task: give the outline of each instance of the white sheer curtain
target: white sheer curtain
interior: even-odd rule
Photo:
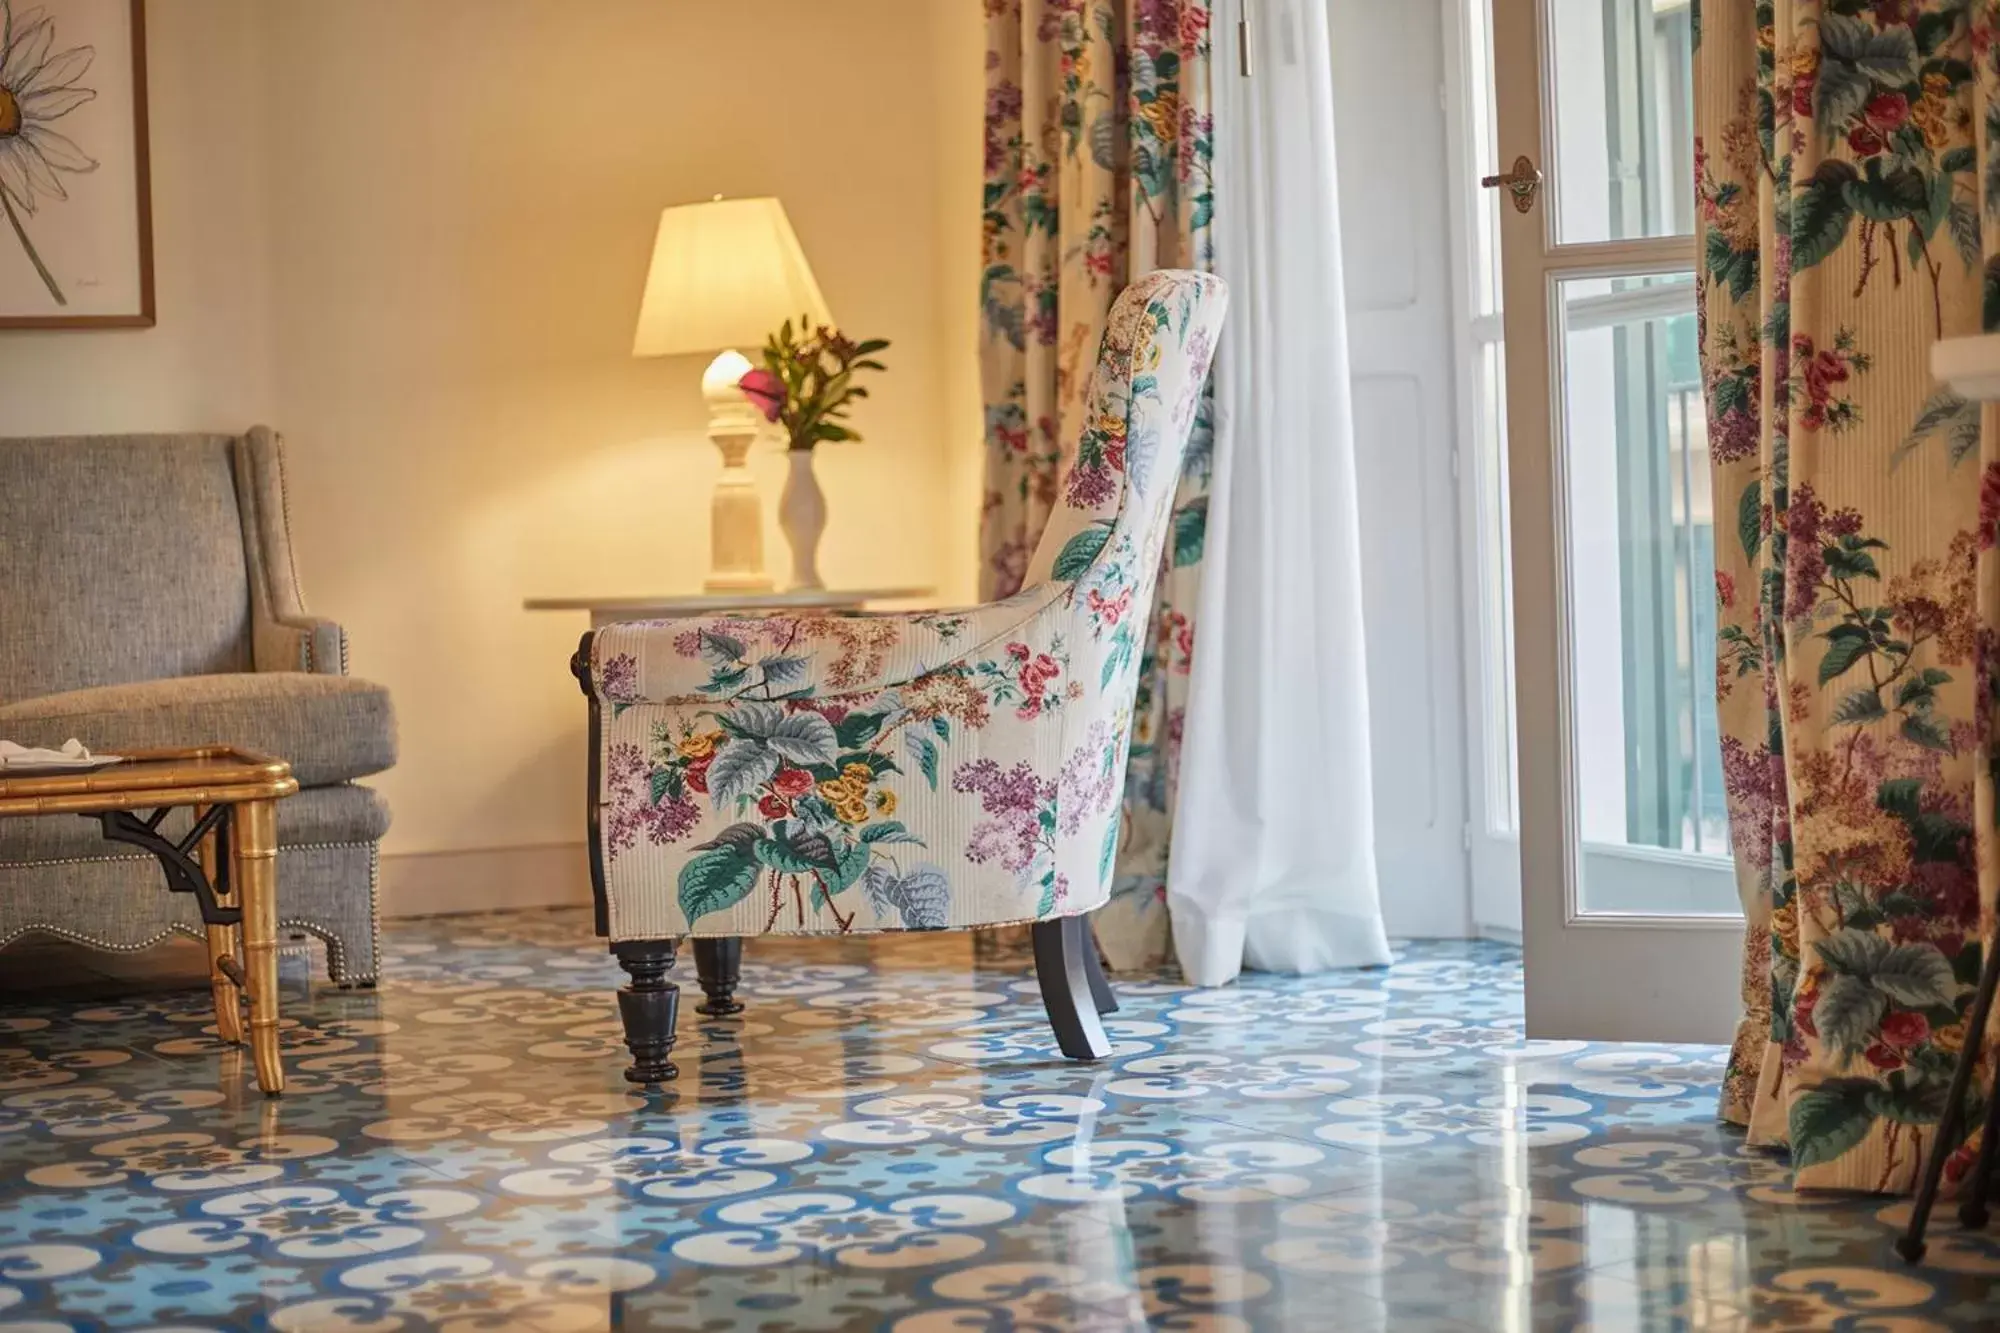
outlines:
[[[1370,746],[1355,471],[1335,167],[1331,58],[1325,0],[1231,0],[1217,9],[1214,79],[1217,268],[1233,297],[1217,360],[1217,455],[1181,763],[1168,896],[1176,951],[1186,976],[1198,985],[1225,985],[1244,968],[1293,973],[1389,962],[1374,860]],[[1242,77],[1235,5],[1249,4],[1251,77]]]

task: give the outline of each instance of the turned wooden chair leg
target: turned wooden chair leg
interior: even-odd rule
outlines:
[[[1094,949],[1085,917],[1075,916],[1034,923],[1032,933],[1037,979],[1048,1016],[1063,1055],[1076,1060],[1098,1060],[1109,1056],[1111,1047],[1102,1025],[1090,977],[1090,956]]]
[[[705,1002],[697,1006],[697,1012],[708,1017],[726,1017],[742,1012],[745,1006],[734,997],[739,980],[742,951],[741,937],[695,939],[693,949],[699,983],[705,997]]]
[[[1119,1008],[1117,999],[1104,971],[1101,954],[1092,929],[1086,917],[1083,930],[1085,959],[1091,994],[1099,1014],[1116,1013]]]
[[[1964,1118],[1966,1096],[1977,1067],[1996,988],[2000,986],[2000,947],[1989,941],[1974,1001],[1966,1022],[1966,1034],[1935,1135],[1931,1145],[1907,1230],[1894,1244],[1898,1254],[1910,1264],[1920,1262],[1926,1250],[1925,1231],[1940,1188],[1945,1161],[1960,1142],[1956,1134]]]
[[[679,987],[667,975],[675,960],[675,940],[646,940],[615,943],[610,949],[631,980],[617,994],[626,1043],[634,1063],[624,1072],[627,1080],[635,1084],[648,1085],[672,1081],[680,1073],[670,1058],[676,1039]]]

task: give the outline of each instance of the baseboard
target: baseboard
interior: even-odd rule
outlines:
[[[587,905],[592,897],[582,842],[448,852],[385,854],[381,859],[380,908],[385,917],[433,916],[508,909]]]

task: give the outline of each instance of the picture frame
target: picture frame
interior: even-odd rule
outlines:
[[[145,328],[156,324],[144,0],[0,0],[0,330],[71,330]]]

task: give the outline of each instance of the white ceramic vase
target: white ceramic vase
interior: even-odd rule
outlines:
[[[789,473],[780,498],[780,526],[792,553],[791,589],[822,589],[824,585],[817,567],[817,550],[826,522],[826,501],[813,469],[814,450],[788,450]]]

